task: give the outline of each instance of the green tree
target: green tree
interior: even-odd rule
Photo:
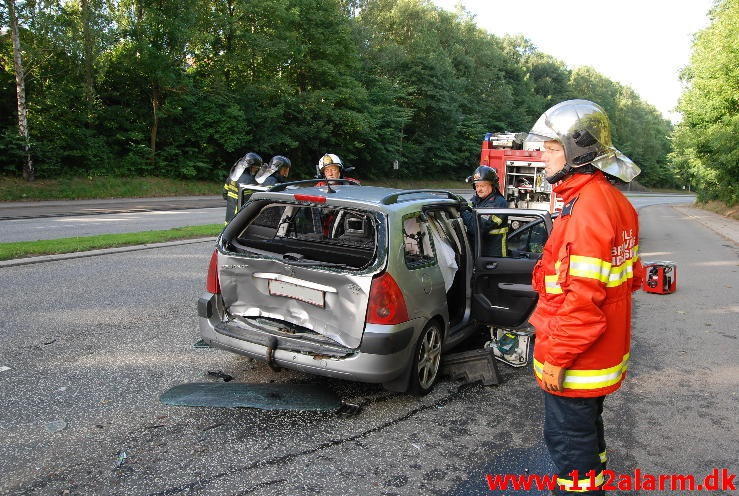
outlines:
[[[739,202],[739,149],[736,142],[739,135],[739,0],[719,0],[710,12],[711,24],[695,36],[690,65],[682,72],[682,78],[687,87],[680,100],[678,107],[683,119],[677,126],[672,137],[674,149],[670,156],[672,166],[678,175],[686,182],[695,186],[701,200],[718,199],[733,205]]]

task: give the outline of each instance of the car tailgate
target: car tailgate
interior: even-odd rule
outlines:
[[[314,267],[306,267],[288,263],[275,259],[256,259],[219,253],[219,275],[222,297],[227,311],[230,315],[245,317],[263,317],[275,319],[301,326],[328,337],[349,348],[357,348],[361,343],[370,288],[373,274],[369,273],[358,274],[347,271],[337,271]]]

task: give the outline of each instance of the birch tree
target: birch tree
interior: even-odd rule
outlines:
[[[35,171],[30,151],[30,144],[27,117],[27,110],[25,88],[25,76],[23,64],[15,0],[5,0],[6,5],[8,12],[13,49],[13,61],[16,83],[18,122],[18,130],[20,135],[23,139],[24,153],[23,175],[24,179],[30,182],[35,179]]]

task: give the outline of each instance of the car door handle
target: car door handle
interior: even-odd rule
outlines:
[[[485,265],[485,268],[489,270],[496,269],[498,265],[498,262],[490,262]]]

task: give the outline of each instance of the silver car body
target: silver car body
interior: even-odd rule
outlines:
[[[413,191],[350,185],[336,185],[332,187],[284,188],[280,191],[256,192],[218,238],[216,255],[220,293],[204,295],[199,302],[201,338],[213,346],[269,362],[272,367],[279,366],[327,376],[372,383],[382,383],[391,390],[406,390],[420,334],[433,322],[442,330],[443,350],[450,349],[471,335],[478,327],[473,317],[473,271],[480,256],[475,257],[459,213],[466,201],[450,193],[441,191]],[[366,322],[373,279],[389,273],[401,291],[407,312],[407,320],[389,325]],[[442,247],[437,245],[442,236],[452,248],[459,263],[450,285],[450,270],[445,275],[437,259]],[[297,216],[301,214],[305,239],[290,238]],[[319,232],[326,208],[336,216],[323,235]],[[409,253],[424,249],[435,257],[419,255],[420,264],[414,258],[409,263]],[[427,234],[411,239],[406,230],[416,227]],[[551,227],[549,216],[537,211],[548,231]],[[319,240],[315,253],[310,235]],[[291,249],[297,245],[296,252],[271,251]],[[481,305],[491,304],[483,297]],[[257,220],[271,217],[274,221]]]

